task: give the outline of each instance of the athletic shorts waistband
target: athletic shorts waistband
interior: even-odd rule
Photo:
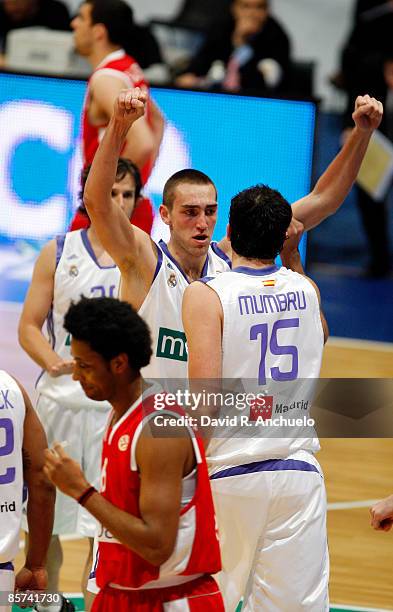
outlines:
[[[12,562],[7,562],[5,563],[0,563],[0,570],[5,570],[14,571],[14,566]]]
[[[293,459],[271,459],[267,460],[254,462],[231,467],[218,472],[209,477],[211,480],[260,472],[265,471],[286,471],[290,470],[294,471],[315,472],[320,473],[317,467],[314,465],[305,461]]]

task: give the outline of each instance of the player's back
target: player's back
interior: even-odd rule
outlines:
[[[23,480],[23,467],[22,456],[23,432],[25,413],[25,405],[22,393],[14,379],[4,371],[0,369],[0,564],[7,563],[13,560],[19,549],[19,534],[22,510]]]
[[[323,332],[318,298],[315,289],[308,279],[283,267],[272,266],[259,269],[239,267],[206,282],[218,294],[223,308],[222,371],[223,387],[239,397],[238,393],[249,393],[249,397],[242,403],[238,402],[234,412],[237,417],[244,415],[255,421],[259,416],[265,419],[308,418],[314,391],[315,383],[319,376],[323,347]],[[249,433],[240,427],[239,436],[243,436],[242,440],[223,435],[221,439],[215,439],[209,448],[210,464],[220,469],[230,464],[285,456],[300,449],[314,452],[319,449],[318,440],[308,428],[292,428],[290,437],[280,437],[283,431],[282,427],[264,427]],[[261,397],[258,401],[252,402],[253,395]],[[246,432],[249,439],[244,445]]]

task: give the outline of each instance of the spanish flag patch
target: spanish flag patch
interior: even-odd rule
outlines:
[[[266,287],[274,287],[276,283],[276,280],[274,279],[266,279],[268,280],[263,280],[263,286]]]

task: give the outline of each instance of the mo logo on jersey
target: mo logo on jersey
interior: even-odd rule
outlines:
[[[188,359],[186,339],[185,333],[167,328],[160,327],[158,339],[156,356],[174,360],[185,361],[185,363]]]

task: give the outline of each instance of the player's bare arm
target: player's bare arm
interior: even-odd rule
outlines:
[[[182,315],[184,328],[187,340],[188,352],[188,374],[191,390],[195,393],[211,392],[215,393],[221,391],[222,365],[222,335],[223,313],[221,303],[216,292],[206,285],[200,282],[194,282],[185,290],[182,306]],[[205,415],[214,418],[218,416],[219,407],[212,405],[206,406],[200,404],[194,414],[196,418]],[[209,428],[204,427],[200,431],[206,447],[213,432]]]
[[[119,94],[126,86],[122,78],[118,78],[113,76],[102,74],[98,71],[91,79],[91,120],[96,125],[106,125],[109,121],[112,115],[113,105]],[[133,130],[128,132],[125,138],[124,147],[122,151],[122,156],[131,159],[138,167],[141,170],[146,163],[150,161],[155,150],[156,144],[154,131],[144,116],[135,126]]]
[[[29,527],[28,549],[24,566],[18,573],[16,577],[16,588],[21,590],[34,589],[45,589],[47,580],[47,574],[45,569],[46,557],[52,533],[54,513],[55,489],[43,473],[44,459],[44,452],[47,447],[46,435],[40,421],[33,408],[26,392],[21,385],[17,383],[23,395],[26,409],[24,422],[23,451],[24,479],[28,488],[27,518]]]
[[[94,158],[84,191],[84,202],[101,244],[114,260],[122,273],[122,298],[130,302],[136,309],[140,307],[151,285],[157,261],[156,247],[147,234],[138,228],[131,225],[125,213],[112,202],[111,191],[116,175],[117,163],[124,140],[128,132],[143,115],[146,102],[146,95],[138,89],[134,90],[123,90],[116,100],[111,119]]]
[[[44,246],[35,264],[32,280],[25,300],[18,328],[19,342],[23,348],[36,363],[54,377],[72,373],[73,360],[63,360],[53,349],[41,330],[43,326],[52,303],[54,288],[54,278],[56,267],[56,241],[52,240]]]
[[[381,500],[377,503],[370,509],[371,519],[371,525],[374,529],[379,530],[386,531],[390,531],[393,525],[393,495]]]
[[[374,130],[378,128],[381,122],[383,114],[383,105],[377,100],[369,96],[357,96],[354,112],[352,116],[355,124],[353,131],[341,150],[318,181],[311,193],[292,204],[293,215],[302,222],[306,231],[316,226],[327,217],[336,212],[348,194],[357,176],[371,137]]]
[[[154,143],[154,148],[151,160],[153,164],[156,160],[159,154],[160,147],[164,133],[165,125],[165,121],[163,116],[160,110],[151,98],[150,100],[151,122],[151,126],[153,135]]]
[[[326,343],[328,339],[329,335],[329,330],[328,326],[327,321],[322,310],[321,303],[321,298],[319,289],[316,283],[310,277],[306,276],[307,280],[311,283],[314,288],[316,292],[320,308],[320,315],[322,327],[324,335],[324,343]]]
[[[176,541],[181,503],[182,478],[193,469],[195,462],[190,438],[185,431],[178,438],[156,437],[142,434],[138,442],[136,452],[136,460],[140,474],[141,484],[139,503],[141,518],[132,515],[116,507],[98,493],[94,493],[86,502],[85,507],[110,533],[124,545],[136,552],[147,561],[158,566],[164,563],[172,553]],[[54,445],[54,452],[47,450],[45,472],[55,485],[64,493],[77,499],[90,487],[79,465],[66,454],[60,445]]]

